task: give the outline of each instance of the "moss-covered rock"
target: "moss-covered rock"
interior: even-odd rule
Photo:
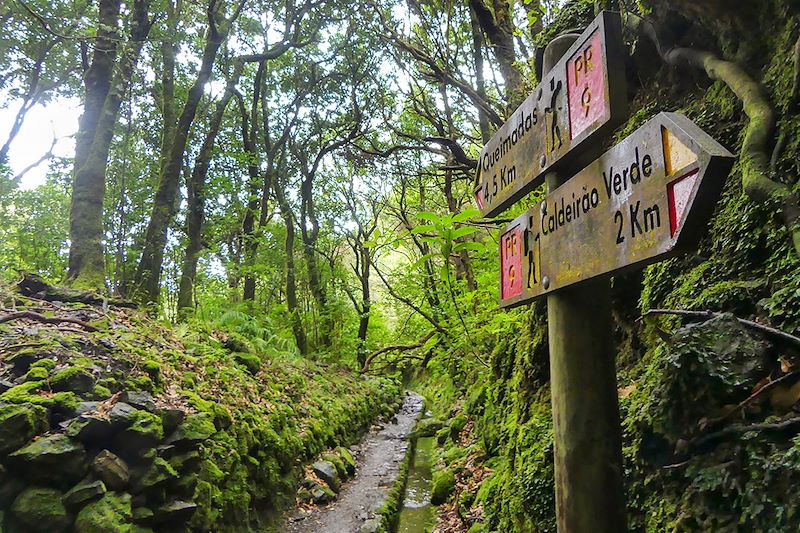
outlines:
[[[214,425],[212,416],[206,413],[200,413],[187,416],[185,420],[180,424],[173,434],[167,440],[168,444],[183,445],[187,445],[200,442],[209,438],[217,431]]]
[[[127,486],[130,479],[130,471],[126,462],[108,450],[103,450],[92,460],[91,469],[94,474],[107,485],[109,489],[117,491],[123,489]]]
[[[147,469],[139,480],[135,484],[135,492],[150,491],[164,486],[177,479],[179,475],[170,465],[168,462],[161,458],[156,458],[151,466]]]
[[[42,381],[47,379],[49,375],[49,371],[45,368],[41,367],[34,367],[32,366],[25,375],[23,379],[25,382],[38,381]]]
[[[335,465],[329,461],[322,460],[316,462],[311,465],[312,471],[335,492],[338,492],[341,486],[341,480]]]
[[[48,430],[47,410],[39,405],[28,404],[15,405],[0,405],[0,456],[21,447],[36,435]]]
[[[442,421],[436,418],[425,418],[418,422],[413,431],[413,437],[433,437],[437,432],[443,428],[444,424]]]
[[[95,384],[95,380],[91,373],[84,369],[79,367],[68,367],[56,372],[50,380],[50,386],[55,391],[72,391],[78,393],[86,393],[91,391]]]
[[[262,363],[261,357],[255,354],[242,352],[235,353],[235,360],[239,363],[246,367],[251,374],[257,374],[261,367]]]
[[[129,419],[129,427],[118,434],[115,440],[117,448],[129,454],[143,451],[156,446],[164,437],[163,425],[161,419],[158,415],[142,410],[134,413]]]
[[[86,455],[83,445],[70,439],[64,434],[55,434],[41,438],[13,453],[8,456],[8,463],[15,471],[20,472],[32,479],[63,484],[70,484],[83,476],[87,470]]]
[[[61,500],[66,507],[74,509],[82,507],[91,501],[98,499],[108,491],[103,481],[97,480],[92,481],[84,480],[65,493]]]
[[[445,469],[434,472],[431,491],[431,503],[434,505],[441,505],[447,501],[455,488],[455,476],[452,470],[448,469]]]
[[[16,523],[25,531],[36,533],[59,533],[65,531],[71,523],[71,518],[62,502],[62,495],[59,491],[48,488],[38,488],[34,487],[23,491],[14,501],[11,507],[11,512]]]
[[[338,454],[345,466],[346,471],[348,475],[352,475],[356,472],[357,464],[353,456],[348,449],[340,446],[336,448],[336,453]]]
[[[75,533],[130,533],[132,529],[132,515],[131,496],[126,493],[120,493],[108,492],[101,499],[86,506],[78,513],[74,526]]]

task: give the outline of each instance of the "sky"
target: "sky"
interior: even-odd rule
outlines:
[[[72,157],[74,153],[74,136],[78,128],[78,121],[82,110],[79,98],[58,98],[44,105],[37,105],[29,111],[21,130],[11,145],[9,153],[9,163],[15,175],[37,160],[49,150],[54,138],[59,139],[53,151],[56,157]],[[0,145],[4,143],[19,106],[19,101],[7,101],[7,107],[0,109]],[[42,184],[45,180],[49,162],[44,162],[23,176],[20,185],[23,189],[30,189]]]

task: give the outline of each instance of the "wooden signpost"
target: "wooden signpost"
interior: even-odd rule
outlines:
[[[559,289],[599,276],[617,273],[661,260],[696,245],[712,212],[733,161],[734,156],[683,115],[662,112],[546,196],[542,202],[512,222],[501,237],[501,307],[512,307]]]
[[[554,432],[554,455],[557,526],[560,533],[619,533],[626,530],[621,439],[612,333],[610,275],[666,258],[696,245],[711,215],[734,157],[683,115],[662,112],[610,150],[600,155],[606,135],[624,119],[625,97],[620,21],[618,13],[602,12],[580,37],[566,35],[556,38],[545,51],[544,80],[495,135],[481,153],[475,199],[484,216],[495,216],[546,180],[548,193],[543,201],[510,224],[500,238],[500,307],[513,307],[547,295],[550,378]]]
[[[494,216],[511,206],[526,194],[543,183],[545,172],[553,170],[566,173],[580,169],[597,156],[598,141],[623,122],[625,111],[624,49],[619,13],[601,12],[539,84],[486,145],[480,154],[475,195],[477,204],[483,216]]]

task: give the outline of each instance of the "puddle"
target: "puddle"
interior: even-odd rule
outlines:
[[[436,522],[436,508],[430,503],[434,441],[434,437],[421,437],[417,441],[413,464],[410,466],[404,500],[400,514],[397,533],[425,533],[431,530]]]

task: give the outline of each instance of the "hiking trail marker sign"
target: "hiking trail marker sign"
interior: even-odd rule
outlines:
[[[543,80],[499,129],[481,152],[478,164],[477,185],[474,192],[477,205],[484,217],[494,216],[511,206],[526,194],[543,183],[545,173],[551,169],[566,174],[579,170],[598,155],[598,142],[624,121],[626,108],[624,64],[624,48],[619,14],[605,11],[599,14],[553,68],[543,76]]]
[[[655,262],[696,246],[710,218],[734,159],[733,155],[682,114],[660,113],[549,194],[543,201],[509,224],[500,239],[501,257],[501,307],[520,305],[552,291],[602,275],[616,273]]]

